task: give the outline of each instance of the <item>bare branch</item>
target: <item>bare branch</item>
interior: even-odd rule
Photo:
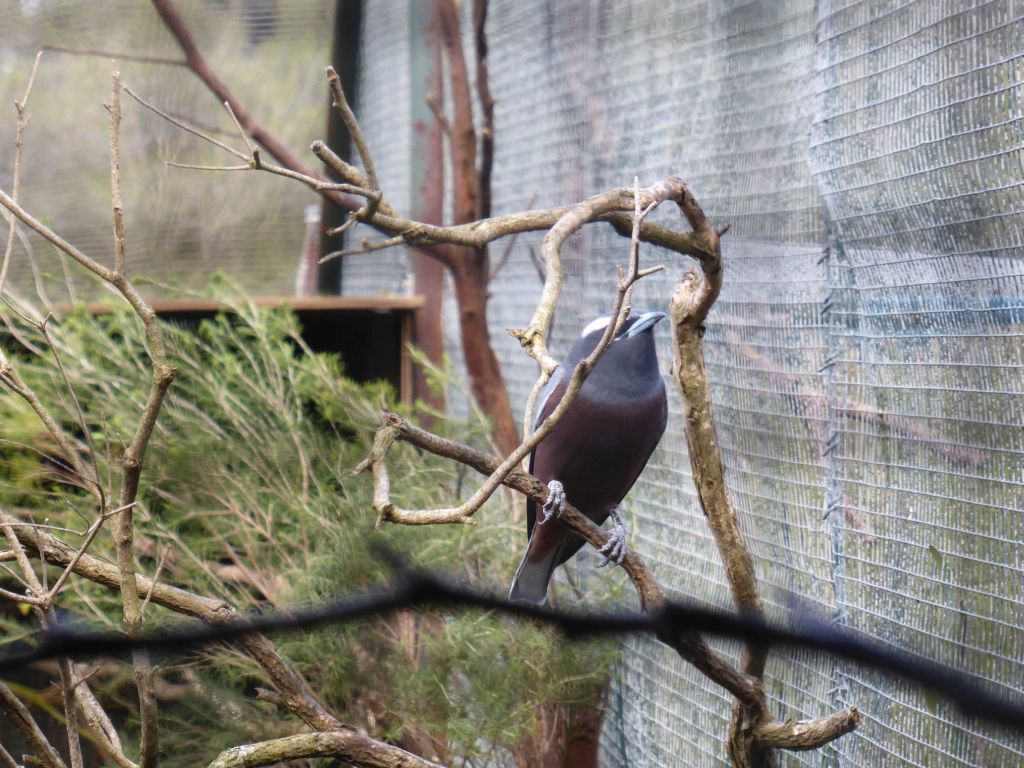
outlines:
[[[318,260],[318,264],[322,264],[335,259],[358,254],[368,253],[392,247],[403,244],[403,239],[401,235],[377,242],[372,242],[364,238],[360,247],[346,249],[329,253],[325,255]]]
[[[112,91],[110,113],[111,184],[115,247],[114,277],[110,282],[121,290],[127,298],[132,293],[138,303],[133,305],[143,323],[150,346],[153,373],[146,405],[133,437],[122,458],[122,480],[119,506],[121,510],[116,517],[114,537],[117,559],[124,620],[129,633],[139,633],[143,622],[138,586],[135,577],[133,513],[143,462],[150,437],[167,392],[174,377],[174,370],[167,362],[161,330],[155,314],[127,280],[124,250],[125,232],[119,182],[119,132],[121,115],[120,100],[121,83],[119,73],[115,71],[112,76]],[[153,768],[159,759],[159,737],[154,672],[144,651],[138,651],[133,656],[134,677],[138,691],[141,735],[140,768]]]
[[[111,185],[114,237],[114,272],[122,276],[125,272],[125,232],[123,216],[123,208],[120,190],[120,138],[121,107],[120,94],[121,90],[120,75],[115,69],[112,75],[112,89],[111,102],[109,106],[110,120],[110,151]]]
[[[502,483],[507,473],[515,467],[551,432],[573,403],[584,381],[612,342],[625,295],[640,276],[633,270],[618,286],[611,316],[617,320],[607,326],[601,339],[593,351],[574,368],[562,398],[549,416],[509,455],[486,481],[466,502],[455,508],[420,510],[403,510],[392,504],[388,495],[389,484],[384,457],[390,444],[386,431],[379,432],[371,457],[356,468],[356,473],[373,470],[375,481],[375,496],[374,507],[381,521],[394,522],[409,525],[460,523],[466,524],[472,522],[472,517]],[[541,380],[545,382],[550,374],[544,370]],[[552,258],[557,260],[557,250]]]
[[[313,757],[337,757],[351,764],[368,768],[442,768],[439,764],[423,759],[397,747],[370,739],[353,730],[302,734],[251,744],[233,747],[224,751],[210,764],[208,768],[253,768]]]
[[[231,166],[218,166],[191,164],[171,161],[167,161],[166,165],[172,167],[183,169],[226,172],[229,171],[249,171],[254,170],[250,164]]]
[[[123,86],[124,91],[142,106],[183,130],[245,161],[246,165],[226,166],[215,166],[168,162],[169,166],[196,170],[217,171],[240,171],[251,170],[264,171],[296,180],[306,185],[316,192],[340,192],[366,198],[369,205],[375,203],[390,215],[394,215],[395,211],[380,200],[380,192],[368,188],[368,182],[354,167],[347,164],[319,142],[314,142],[314,152],[332,160],[327,164],[346,169],[343,178],[355,180],[356,184],[331,182],[317,175],[311,175],[261,160],[257,149],[250,142],[228,103],[225,106],[250,150],[248,155],[216,139],[208,132],[171,115],[140,96],[127,86]],[[366,217],[366,206],[357,211],[353,209],[351,214]]]
[[[18,763],[2,744],[0,744],[0,764],[5,768],[23,768]]]
[[[542,243],[541,256],[545,266],[545,283],[540,300],[529,325],[526,329],[512,332],[530,356],[537,360],[543,374],[549,376],[557,366],[557,362],[549,354],[546,341],[559,297],[563,277],[560,256],[560,249],[565,240],[586,223],[613,211],[630,210],[634,208],[634,194],[632,190],[617,189],[594,197],[565,211],[550,228]],[[638,192],[643,207],[669,199],[682,200],[688,191],[680,179],[673,177]]]
[[[147,591],[141,607],[140,612],[144,614],[152,598],[153,589],[158,582],[162,571],[170,548],[165,548],[158,561],[152,580],[151,586]]]
[[[12,199],[17,200],[20,189],[22,150],[24,139],[24,133],[30,119],[25,113],[26,106],[36,77],[42,53],[41,51],[37,53],[25,91],[21,100],[14,102],[17,116],[14,163],[12,185]],[[2,263],[0,267],[0,297],[3,294],[17,228],[15,220],[12,217]]]
[[[113,282],[114,274],[111,270],[86,255],[81,251],[55,233],[47,226],[30,215],[9,195],[0,188],[0,203],[25,224],[74,260],[101,279],[107,282]]]
[[[800,721],[765,721],[754,728],[754,739],[765,747],[798,751],[817,749],[834,740],[856,729],[861,721],[859,711],[854,707],[848,707],[820,720]]]
[[[60,682],[65,719],[65,728],[67,735],[69,756],[72,768],[84,768],[79,732],[77,707],[73,687],[73,678],[70,661],[66,657],[59,660]]]
[[[488,0],[474,0],[473,9],[473,20],[476,62],[476,83],[478,100],[481,113],[480,148],[480,161],[478,177],[479,201],[477,218],[485,218],[491,216],[491,183],[494,155],[494,101],[489,88],[488,61],[488,46],[486,32],[486,22],[488,6]]]
[[[306,176],[316,176],[315,172],[305,166],[279,141],[256,121],[241,102],[215,73],[202,55],[186,23],[171,0],[152,0],[153,6],[185,55],[186,64],[217,97],[219,102],[229,104],[245,133],[259,143],[281,164]],[[356,206],[341,204],[340,198],[330,197],[344,209],[351,210]]]
[[[141,63],[182,67],[187,67],[188,63],[183,59],[174,59],[149,56],[95,49],[82,49],[53,45],[43,45],[40,50],[77,56],[102,58],[108,60],[131,61]]]
[[[65,764],[57,751],[49,741],[27,709],[8,686],[0,681],[0,708],[41,762],[48,768],[66,768]]]
[[[365,169],[370,189],[379,191],[380,187],[373,160],[364,136],[355,116],[345,97],[339,76],[332,66],[327,66],[326,71],[329,88],[333,99],[333,106],[337,109],[356,148]]]
[[[673,370],[683,401],[685,415],[684,422],[694,485],[720,554],[734,602],[741,614],[762,617],[763,613],[753,562],[728,495],[712,412],[710,387],[705,368],[702,344],[704,319],[720,292],[723,279],[718,231],[711,226],[695,198],[687,191],[678,205],[709,257],[700,261],[701,277],[692,269],[684,276],[674,293],[670,309],[674,327],[675,355]],[[755,707],[745,702],[734,704],[727,742],[727,747],[734,764],[742,768],[773,764],[769,745],[758,740],[756,728],[765,720],[765,702]],[[760,679],[763,675],[769,649],[766,644],[747,642],[742,655],[741,666],[745,673]]]
[[[248,161],[249,157],[244,153],[229,146],[211,136],[206,132],[160,109],[137,94],[129,86],[123,86],[124,91],[142,106],[169,122],[185,131],[218,147],[242,160]],[[247,168],[252,167],[247,164]]]
[[[489,477],[497,476],[503,463],[494,457],[416,427],[395,414],[387,414],[387,421],[378,434],[371,457],[363,463],[372,463],[376,480],[378,467],[384,463],[374,459],[383,452],[383,442],[399,439],[438,455],[454,459]],[[710,650],[699,636],[688,632],[672,632],[658,635],[660,639],[674,649],[685,659],[738,698],[752,704],[757,703],[763,694],[757,681],[734,670],[729,663]],[[627,549],[622,566],[635,587],[644,611],[654,612],[667,603],[665,594],[638,554]],[[598,550],[605,545],[611,535],[568,503],[559,519]],[[547,485],[520,469],[513,469],[504,474],[503,484],[542,504],[547,501],[548,491]],[[375,505],[378,493],[375,486]]]
[[[252,159],[253,167],[258,168],[258,149],[253,143],[239,121],[229,101],[224,101],[223,105],[229,115],[239,134],[246,146]]]
[[[94,737],[97,745],[104,754],[121,768],[140,768],[137,764],[132,761],[124,754],[122,745],[118,734],[111,720],[98,701],[84,678],[79,678],[74,685],[74,694],[87,728]]]

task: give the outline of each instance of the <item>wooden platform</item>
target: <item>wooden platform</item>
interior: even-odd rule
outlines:
[[[425,305],[425,299],[421,296],[401,296],[390,294],[369,296],[314,296],[308,297],[286,296],[262,296],[249,298],[256,306],[273,308],[286,306],[296,311],[313,311],[336,310],[389,312],[394,311],[413,311]],[[222,303],[206,298],[153,299],[150,304],[158,315],[178,313],[206,312],[215,313],[227,308]],[[105,314],[112,311],[109,302],[93,302],[86,305],[91,314]],[[58,312],[65,313],[71,309],[71,305],[63,304],[55,308]]]
[[[414,398],[412,361],[407,346],[414,341],[414,312],[425,304],[425,297],[383,294],[370,296],[263,296],[249,298],[256,306],[270,308],[287,307],[294,311],[302,327],[303,340],[315,351],[340,353],[348,376],[362,382],[384,379],[391,382],[403,403],[411,404]],[[153,299],[150,304],[161,319],[191,326],[230,308],[219,302],[204,298]],[[91,302],[85,307],[93,315],[110,314],[113,305],[109,302]],[[72,308],[69,304],[54,307],[58,314],[66,313]]]

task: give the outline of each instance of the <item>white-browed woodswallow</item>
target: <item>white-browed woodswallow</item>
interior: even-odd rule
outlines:
[[[616,508],[636,481],[663,434],[667,423],[667,404],[665,388],[659,370],[652,327],[667,315],[660,312],[632,313],[582,386],[577,397],[553,431],[538,445],[530,457],[529,472],[549,484],[549,497],[538,522],[535,502],[527,501],[528,547],[514,578],[509,598],[543,604],[552,572],[580,549],[585,541],[556,518],[566,500],[599,525],[611,516],[616,524],[612,538],[601,551],[610,560],[621,563],[625,555],[625,530]],[[611,318],[605,315],[588,324],[539,397],[534,429],[558,406],[574,367],[595,349]]]

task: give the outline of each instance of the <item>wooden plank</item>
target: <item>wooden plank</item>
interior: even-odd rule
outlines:
[[[258,306],[274,308],[285,306],[297,311],[328,311],[332,310],[371,311],[415,311],[426,304],[423,296],[402,296],[390,294],[371,296],[313,296],[307,297],[285,296],[266,296],[254,297],[250,300]],[[177,299],[160,299],[152,301],[151,305],[157,315],[188,312],[215,312],[229,308],[214,300],[202,298],[181,298]],[[87,311],[93,315],[109,314],[112,310],[110,304],[103,302],[93,302],[86,305]],[[65,314],[73,310],[72,304],[61,304],[54,307],[58,314]]]

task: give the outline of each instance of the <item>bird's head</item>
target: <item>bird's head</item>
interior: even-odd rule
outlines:
[[[654,326],[667,316],[662,311],[637,311],[631,313],[584,384],[583,394],[594,400],[624,401],[662,387],[653,331]],[[567,372],[594,350],[613,319],[609,314],[595,319],[585,327],[562,365]]]
[[[665,313],[657,311],[638,311],[631,312],[608,348],[605,357],[612,359],[624,359],[623,356],[635,357],[639,355],[648,356],[644,354],[649,350],[650,355],[654,354],[653,328],[658,322],[666,317]],[[574,365],[592,352],[596,347],[613,318],[609,315],[602,315],[589,323],[583,330],[572,348],[566,361],[566,365]]]
[[[665,313],[658,311],[648,311],[644,312],[631,312],[619,332],[613,340],[613,344],[624,339],[632,339],[653,328],[658,322],[666,317]],[[607,314],[599,317],[590,322],[583,330],[580,335],[580,340],[590,341],[590,349],[595,348],[609,324],[613,319],[611,315]]]

